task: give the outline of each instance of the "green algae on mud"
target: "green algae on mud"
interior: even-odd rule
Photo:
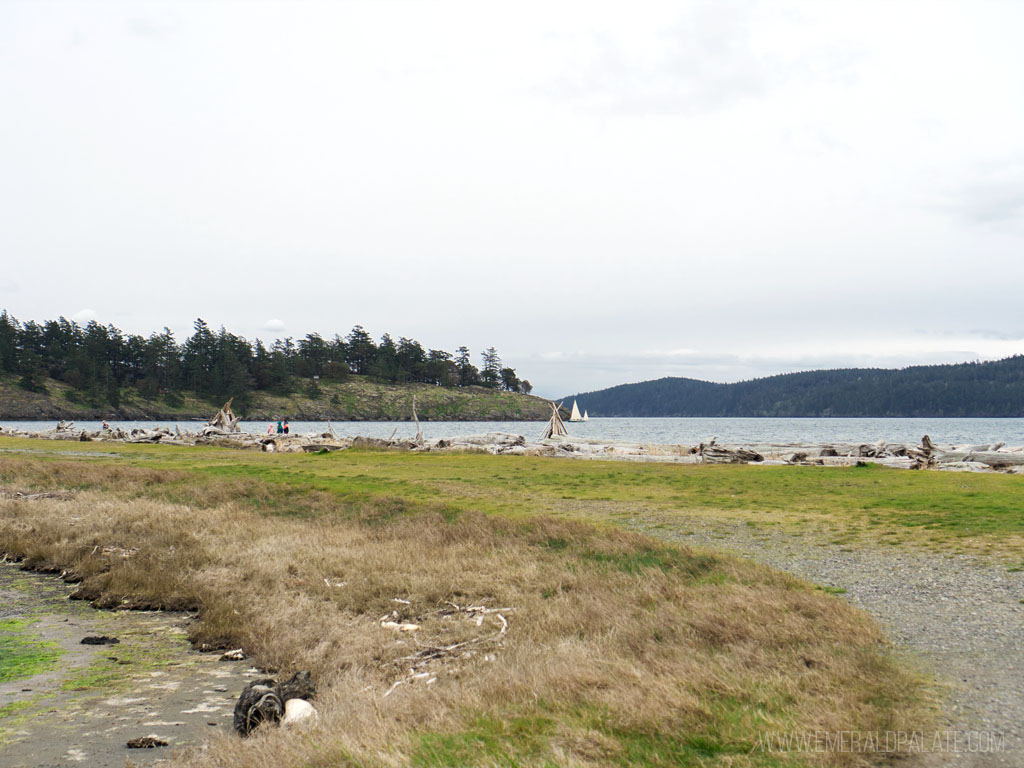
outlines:
[[[35,675],[0,684],[0,765],[16,767],[57,764],[74,761],[99,768],[119,768],[125,765],[127,739],[139,736],[139,722],[150,722],[147,732],[175,723],[173,730],[159,730],[175,747],[195,744],[215,732],[230,733],[233,701],[250,677],[248,664],[220,661],[220,653],[198,653],[187,643],[188,614],[147,611],[108,611],[66,599],[74,587],[53,576],[26,572],[9,563],[0,565],[0,607],[4,616],[0,628],[11,623],[23,634],[31,633],[62,652],[54,664],[46,669],[35,669]],[[92,635],[116,636],[120,643],[101,646],[81,644],[82,637]],[[134,765],[148,764],[149,755],[132,757]]]
[[[0,683],[29,678],[52,669],[56,666],[62,655],[62,651],[56,643],[44,639],[32,630],[33,620],[17,618],[0,619]],[[4,715],[0,709],[0,718]]]
[[[182,668],[195,665],[195,659],[183,654],[181,648],[187,644],[187,633],[179,630],[168,631],[160,627],[133,627],[127,622],[121,622],[115,630],[112,621],[109,626],[118,633],[119,643],[109,647],[108,653],[96,654],[89,665],[69,672],[61,682],[60,689],[66,691],[96,693],[120,693],[130,687],[139,676],[174,667]]]

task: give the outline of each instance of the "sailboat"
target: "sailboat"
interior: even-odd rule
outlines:
[[[571,414],[569,420],[571,422],[580,422],[585,419],[581,415],[575,398],[572,407]]]
[[[588,413],[586,409],[585,409],[582,417],[582,421],[588,421],[589,419]]]

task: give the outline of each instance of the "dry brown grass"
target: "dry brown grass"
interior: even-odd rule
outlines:
[[[743,561],[664,546],[642,536],[553,519],[514,521],[472,513],[453,514],[440,505],[380,501],[364,506],[336,502],[327,494],[298,494],[252,480],[204,480],[173,472],[62,462],[0,459],[0,480],[7,490],[81,489],[69,499],[0,500],[0,550],[40,565],[72,569],[84,578],[82,587],[107,603],[198,607],[194,641],[244,647],[260,664],[284,672],[308,668],[321,683],[321,723],[311,732],[268,731],[244,742],[228,736],[181,760],[193,766],[323,766],[343,764],[463,764],[469,749],[475,764],[499,763],[507,753],[515,764],[678,764],[689,757],[720,765],[779,765],[755,750],[758,731],[910,730],[921,726],[918,681],[894,667],[876,626],[850,605],[776,572]],[[391,687],[407,675],[420,648],[468,641],[468,645],[418,668],[437,680],[422,678]],[[449,603],[507,608],[508,632],[499,636],[500,619],[445,613]],[[396,620],[421,625],[413,634],[382,627],[380,618],[397,611]],[[857,755],[818,754],[818,765],[857,765]],[[281,506],[306,510],[302,519],[260,513]]]

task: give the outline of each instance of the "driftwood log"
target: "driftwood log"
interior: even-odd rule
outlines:
[[[702,463],[709,464],[717,464],[736,463],[740,464],[752,462],[759,463],[764,461],[764,456],[755,451],[741,447],[728,448],[716,444],[714,438],[709,444],[701,443],[698,447],[696,452]]]
[[[1024,465],[1024,452],[976,451],[962,451],[938,452],[933,455],[934,462],[940,466],[949,463],[965,462],[982,463],[994,469],[998,469]]]

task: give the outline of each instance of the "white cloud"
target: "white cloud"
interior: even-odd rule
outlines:
[[[277,318],[270,318],[262,325],[262,329],[267,331],[278,332],[286,330],[286,326],[284,322]]]
[[[72,315],[70,319],[76,323],[84,325],[91,321],[97,320],[98,315],[96,311],[92,309],[82,309]],[[45,318],[49,320],[54,318]]]

